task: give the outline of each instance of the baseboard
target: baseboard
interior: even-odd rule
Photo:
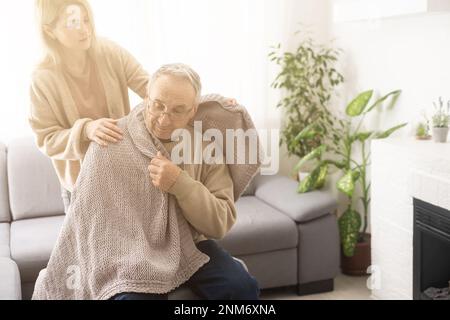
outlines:
[[[297,289],[297,294],[300,296],[315,294],[333,291],[334,289],[334,279],[327,279],[329,280],[324,280],[313,282],[301,284],[298,284]]]

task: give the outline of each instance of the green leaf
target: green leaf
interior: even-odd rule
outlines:
[[[322,133],[321,132],[317,125],[313,123],[304,128],[295,138],[294,140],[297,142],[299,142],[302,140],[315,138],[318,134]]]
[[[300,182],[297,192],[300,193],[306,193],[315,190],[316,185],[318,185],[318,181],[323,171],[323,168],[324,164],[320,163],[307,177]]]
[[[306,193],[311,191],[312,189],[313,191],[313,186],[315,185],[316,181],[314,181],[314,178],[311,172],[311,174],[301,181],[298,187],[297,193]]]
[[[358,179],[360,175],[359,171],[354,170],[350,170],[337,182],[337,186],[338,190],[350,197],[352,197],[355,189],[355,183],[357,179]]]
[[[354,135],[351,139],[352,142],[358,140],[362,143],[364,142],[371,137],[374,132],[372,131],[368,132],[362,132]]]
[[[365,92],[364,92],[357,96],[348,106],[346,110],[346,114],[351,117],[355,117],[361,115],[364,111],[373,95],[373,90]]]
[[[337,168],[343,170],[345,167],[346,166],[345,161],[340,162],[331,160],[325,160],[324,162],[330,165],[334,165]]]
[[[327,146],[325,145],[321,145],[321,146],[315,149],[308,154],[300,160],[294,168],[292,172],[294,174],[298,172],[305,163],[311,160],[319,158],[326,150]]]
[[[387,107],[389,109],[390,109],[394,108],[400,96],[402,91],[400,90],[399,89],[399,93],[393,96],[391,100],[391,101]]]
[[[402,92],[401,90],[396,90],[386,95],[378,100],[368,109],[366,113],[369,113],[379,105],[380,105],[390,97],[392,96],[392,99],[389,107],[391,107],[395,105],[395,104]]]
[[[327,163],[324,163],[320,168],[320,170],[314,189],[320,189],[324,187],[328,173],[328,171],[329,167]]]
[[[357,139],[362,143],[364,142],[372,136],[374,132],[372,131],[368,132],[364,132],[360,133],[357,135]]]
[[[339,219],[339,226],[341,241],[343,252],[345,256],[350,257],[354,255],[355,248],[358,241],[359,233],[361,226],[361,218],[360,214],[356,211],[349,208]]]
[[[400,129],[408,125],[408,123],[404,123],[404,124],[399,125],[378,134],[377,133],[376,139],[383,139],[387,138],[395,132]]]

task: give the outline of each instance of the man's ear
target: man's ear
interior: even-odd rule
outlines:
[[[56,40],[56,37],[53,32],[52,28],[48,25],[44,25],[43,28],[44,31],[46,35],[52,39],[52,40]]]
[[[199,106],[199,105],[197,102],[194,106],[194,107],[191,112],[191,120],[193,120],[197,113]]]

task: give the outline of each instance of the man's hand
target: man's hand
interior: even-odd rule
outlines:
[[[181,169],[163,156],[159,151],[157,155],[152,161],[148,168],[153,185],[158,188],[167,193],[177,180],[181,172]]]

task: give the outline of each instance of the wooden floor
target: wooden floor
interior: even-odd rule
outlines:
[[[273,289],[261,292],[261,299],[264,300],[371,300],[371,293],[366,284],[368,277],[352,277],[344,275],[339,275],[335,280],[334,284],[336,289],[332,292],[299,297],[296,293],[294,288],[289,288]]]

